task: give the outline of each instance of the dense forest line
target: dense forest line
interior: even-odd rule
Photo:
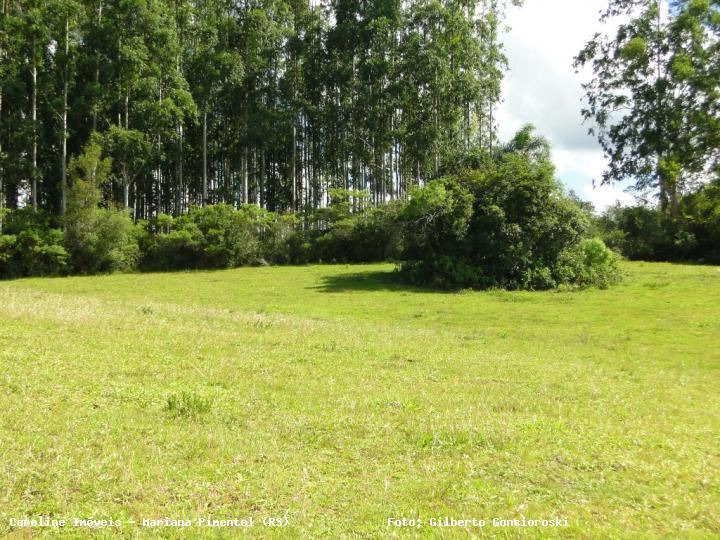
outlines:
[[[210,269],[254,265],[320,262],[354,262],[397,261],[405,279],[416,284],[447,288],[470,287],[476,288],[545,289],[561,285],[606,287],[618,279],[617,256],[598,239],[592,238],[592,216],[580,201],[567,196],[555,176],[548,143],[528,126],[496,150],[470,154],[454,174],[443,176],[413,189],[408,200],[397,200],[376,206],[369,191],[330,189],[330,205],[302,215],[272,212],[252,203],[236,208],[227,204],[196,206],[178,217],[165,214],[133,223],[127,210],[103,206],[102,188],[111,180],[112,162],[97,144],[90,144],[82,155],[72,158],[69,167],[70,182],[66,215],[60,216],[29,207],[8,213],[0,238],[0,277],[44,276],[118,271]]]
[[[273,211],[300,211],[328,206],[330,188],[369,191],[373,205],[407,197],[411,187],[439,174],[456,153],[471,147],[491,148],[495,142],[494,108],[499,100],[504,60],[499,38],[504,5],[497,0],[368,0],[1,0],[0,5],[0,191],[6,208],[28,205],[62,215],[67,210],[68,160],[94,141],[112,161],[112,181],[104,187],[104,199],[130,209],[134,220],[154,218],[159,214],[181,215],[192,205],[223,203],[236,207],[249,202]]]

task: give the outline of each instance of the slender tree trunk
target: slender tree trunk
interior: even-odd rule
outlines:
[[[207,113],[206,109],[203,113],[203,173],[202,196],[202,206],[205,207],[207,203],[208,191],[207,157]]]
[[[657,86],[661,76],[661,57],[659,44],[656,44],[656,72],[655,76],[656,88],[656,124],[658,139],[658,145],[662,145],[662,124],[661,120],[662,108],[662,98]],[[660,192],[660,199],[663,212],[667,211],[668,204],[667,185],[665,176],[659,166],[663,159],[663,155],[662,148],[658,148],[658,180]],[[656,31],[659,40],[661,24],[660,4],[656,0],[655,5],[657,9],[656,22]]]
[[[488,137],[488,148],[491,153],[493,149],[494,139],[494,133],[493,118],[494,110],[491,102],[489,105],[489,114]]]
[[[244,154],[243,183],[243,204],[249,204],[248,196],[249,194],[249,190],[248,186],[249,180],[249,153],[248,148],[249,147],[245,146],[244,150]]]
[[[378,195],[379,191],[379,169],[377,163],[376,156],[375,143],[375,139],[374,134],[371,139],[371,168],[373,185],[371,186],[372,192],[371,203],[373,206],[377,206],[379,197]]]
[[[127,210],[130,206],[130,202],[129,198],[131,181],[127,162],[126,158],[121,165],[123,182],[123,205]],[[124,129],[129,131],[129,92],[126,92],[124,102]],[[133,208],[133,220],[137,217],[136,203]],[[118,120],[122,127],[122,121],[120,115],[118,115]]]
[[[437,177],[439,170],[439,160],[438,143],[437,138],[439,138],[440,129],[439,128],[439,99],[436,95],[435,102],[435,133],[436,141],[434,151],[434,173]],[[436,78],[436,86],[438,84]]]
[[[292,150],[292,163],[291,167],[292,183],[292,210],[294,213],[297,209],[297,187],[296,166],[297,144],[296,140],[297,136],[297,129],[296,124],[294,118],[293,120]]]
[[[100,79],[100,54],[98,49],[95,52],[96,67],[95,65],[95,86],[96,92],[99,87]],[[92,120],[92,130],[94,133],[97,129],[97,116],[99,104],[96,96],[96,101],[93,105]],[[98,16],[97,20],[98,28],[100,28],[102,21],[103,4],[102,0],[98,4],[98,8],[97,10]]]
[[[466,150],[470,147],[471,131],[471,121],[470,104],[469,100],[465,105],[465,131],[464,144]]]
[[[67,131],[68,127],[67,118],[67,108],[65,105],[63,112],[63,131],[61,157],[61,214],[64,215],[67,207],[67,140],[68,136]],[[64,98],[65,104],[67,101],[67,94],[65,94]]]
[[[389,158],[390,160],[389,167],[390,165],[390,200],[395,200],[395,155],[396,145],[394,133],[395,133],[395,113],[394,108],[390,118],[391,125],[390,126],[391,133],[390,152]]]
[[[38,204],[37,181],[38,177],[37,164],[38,142],[37,137],[37,71],[36,44],[35,37],[32,41],[31,78],[31,106],[32,128],[32,158],[31,199],[32,207],[36,210]]]
[[[4,213],[5,200],[4,181],[4,166],[2,160],[0,160],[0,233],[2,232]],[[3,126],[2,116],[3,110],[3,95],[2,86],[0,83],[0,156],[2,156],[3,140],[2,135],[3,137],[1,126]],[[3,52],[0,48],[0,61],[3,61]],[[4,14],[4,3],[3,5],[3,16]]]
[[[665,153],[664,149],[665,143],[665,139],[663,119],[663,96],[660,92],[659,83],[663,76],[662,69],[663,61],[660,42],[661,38],[662,19],[660,3],[656,2],[657,13],[656,18],[656,31],[658,42],[655,46],[656,50],[655,66],[656,72],[655,76],[656,90],[656,124],[658,145],[657,150],[658,167],[657,168],[658,184],[660,192],[660,202],[663,213],[669,212],[671,216],[675,216],[678,207],[677,198],[677,179],[670,179],[665,171],[661,170],[661,166],[664,159]]]
[[[240,152],[239,182],[237,189],[237,205],[239,209],[244,203],[243,198],[245,171],[246,167],[244,151]]]
[[[68,128],[68,106],[69,78],[68,61],[69,63],[69,19],[66,17],[65,26],[65,63],[64,70],[63,93],[62,128],[61,161],[61,214],[64,215],[66,211],[67,205],[67,150]]]
[[[258,184],[258,204],[261,208],[265,208],[265,150],[263,147],[260,151],[260,178]]]
[[[121,168],[122,172],[121,173],[123,180],[123,202],[124,208],[129,208],[129,203],[130,181],[126,163],[123,163]]]
[[[156,175],[157,180],[156,189],[157,192],[155,206],[155,215],[156,215],[164,211],[163,202],[164,204],[164,198],[162,168],[162,161],[158,160]],[[158,156],[162,156],[162,136],[159,128],[156,135],[157,137],[157,144]],[[158,105],[161,106],[162,102],[162,88],[160,88],[158,95]]]
[[[255,189],[256,187],[255,200],[256,204],[260,205],[259,204],[257,189],[258,181],[257,177],[258,173],[257,158],[257,148],[253,146],[253,153],[252,157],[253,167],[253,182]]]
[[[182,202],[184,197],[183,160],[183,139],[184,135],[182,122],[178,124],[179,141],[178,177],[178,184],[176,188],[175,201],[175,209],[176,215],[182,214]],[[184,48],[182,39],[183,35],[179,22],[179,16],[178,12],[179,6],[177,0],[175,1],[175,14],[176,30],[180,40],[180,46],[179,51],[182,51]],[[179,52],[176,58],[176,71],[180,79],[183,76],[181,66],[181,56]]]
[[[183,213],[184,187],[184,169],[183,165],[184,151],[184,132],[182,124],[178,125],[179,133],[179,151],[178,174],[178,192],[176,198],[176,211],[178,215]]]

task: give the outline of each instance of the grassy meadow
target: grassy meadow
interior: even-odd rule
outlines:
[[[41,515],[114,519],[280,516],[289,519],[286,529],[154,529],[128,525],[86,533],[98,537],[294,537],[315,538],[454,537],[711,538],[720,536],[720,268],[625,262],[623,283],[608,290],[532,292],[433,292],[404,286],[394,278],[392,265],[271,267],[204,272],[20,280],[0,283],[0,537],[54,536],[57,530],[10,528],[8,518]],[[568,518],[568,528],[388,528],[387,517],[437,518]]]

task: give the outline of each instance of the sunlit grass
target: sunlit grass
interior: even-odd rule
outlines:
[[[634,263],[625,265],[626,280],[614,289],[576,292],[431,292],[404,286],[392,276],[392,265],[252,268],[213,272],[37,279],[0,283],[0,536],[10,531],[6,518],[39,515],[130,519],[287,516],[291,527],[280,532],[257,526],[248,535],[314,537],[416,535],[574,537],[720,536],[720,268]],[[569,518],[568,529],[514,530],[472,529],[420,530],[387,529],[387,517]],[[219,531],[125,528],[104,533],[132,537],[217,535]]]

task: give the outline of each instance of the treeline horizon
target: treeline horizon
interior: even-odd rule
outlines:
[[[105,202],[129,209],[134,220],[186,213],[190,206],[223,203],[232,205],[253,204],[275,212],[306,212],[328,206],[331,188],[368,192],[373,205],[407,197],[411,188],[439,175],[458,154],[472,149],[491,150],[495,142],[494,106],[498,103],[505,60],[499,39],[504,3],[493,0],[379,0],[364,2],[344,0],[127,0],[0,1],[0,200],[10,210],[26,204],[59,215],[67,211],[69,159],[96,143],[112,161],[111,180],[102,189]]]

